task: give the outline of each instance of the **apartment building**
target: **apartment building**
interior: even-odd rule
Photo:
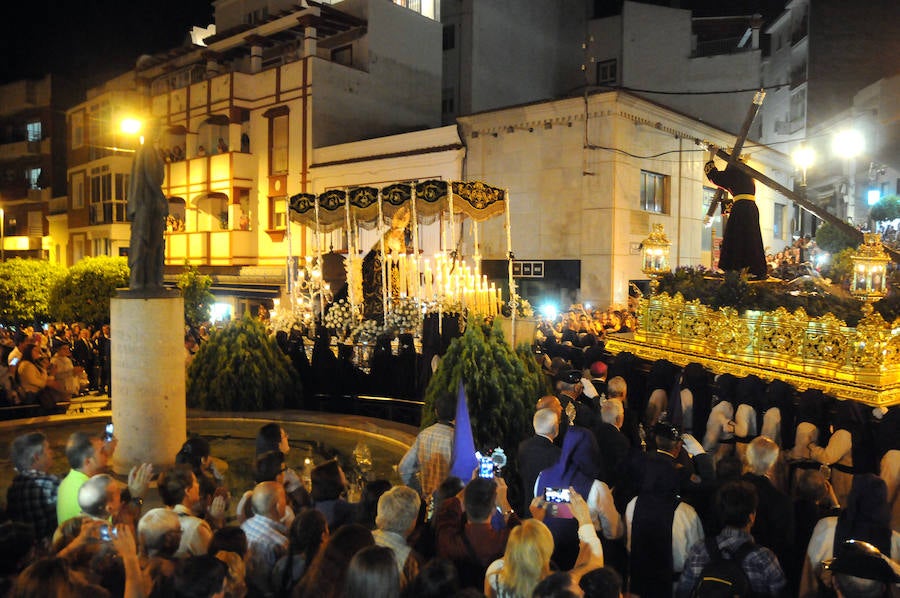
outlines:
[[[61,78],[48,75],[38,80],[21,80],[0,86],[0,243],[4,257],[54,257],[54,249],[48,237],[49,227],[46,217],[51,200],[58,195],[64,195],[66,190],[65,159],[65,120],[63,107],[69,98],[65,81]]]
[[[125,207],[132,152],[138,140],[119,131],[121,118],[135,115],[156,126],[158,145],[168,157],[163,190],[171,205],[166,241],[167,275],[176,276],[187,262],[215,276],[214,291],[233,298],[240,312],[242,297],[276,296],[284,280],[287,256],[305,254],[312,234],[302,226],[288,224],[288,197],[313,190],[309,172],[313,148],[435,127],[440,124],[440,24],[420,12],[385,0],[348,0],[334,4],[305,3],[281,7],[277,4],[222,1],[216,2],[216,33],[196,43],[138,59],[135,69],[90,92],[86,101],[67,111],[69,138],[68,264],[88,255],[126,255],[129,236]]]

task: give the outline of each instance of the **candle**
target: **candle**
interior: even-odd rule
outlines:
[[[426,258],[424,266],[424,297],[426,301],[431,301],[433,297],[433,277],[429,261]]]

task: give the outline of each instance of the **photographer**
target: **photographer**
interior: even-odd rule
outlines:
[[[457,496],[444,500],[436,514],[437,556],[453,561],[459,572],[460,582],[463,587],[483,588],[485,572],[489,564],[500,557],[504,552],[511,528],[519,525],[520,521],[507,500],[507,486],[502,478],[474,478]],[[498,509],[504,514],[505,526],[498,531],[491,526],[492,517]]]

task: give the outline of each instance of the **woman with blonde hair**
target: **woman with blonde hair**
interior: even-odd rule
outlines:
[[[550,574],[550,561],[554,546],[552,534],[544,523],[535,519],[528,519],[511,531],[503,558],[496,561],[489,567],[485,577],[485,594],[490,598],[525,598],[530,597],[536,585],[545,577]]]

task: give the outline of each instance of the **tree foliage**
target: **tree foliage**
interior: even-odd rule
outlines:
[[[900,218],[900,197],[894,195],[882,197],[870,210],[870,218],[874,221],[878,222],[885,221],[892,221]]]
[[[199,272],[195,266],[188,266],[183,273],[178,276],[177,287],[181,290],[184,302],[184,308],[185,322],[192,327],[197,327],[210,319],[210,311],[215,298],[209,290],[212,284],[212,278]]]
[[[189,407],[211,410],[234,411],[250,411],[280,409],[300,391],[299,377],[287,357],[278,347],[274,338],[267,336],[264,326],[259,322],[247,316],[242,319],[230,322],[222,329],[213,331],[208,341],[204,342],[194,357],[187,371],[187,403]]]
[[[32,324],[49,320],[50,312],[48,308],[49,291],[66,271],[62,266],[46,260],[14,258],[0,263],[0,322],[7,325],[16,324]]]
[[[470,323],[462,337],[453,340],[426,390],[422,427],[426,427],[434,422],[434,405],[439,396],[456,396],[459,380],[464,381],[475,446],[482,451],[502,447],[510,458],[509,472],[514,472],[517,447],[522,438],[529,433],[536,401],[544,392],[543,383],[536,378],[541,370],[526,366],[514,350],[510,349],[498,325],[492,329]]]
[[[97,325],[110,321],[110,300],[115,294],[117,288],[128,287],[130,271],[125,257],[100,256],[84,258],[68,269],[64,276],[60,278],[50,291],[50,312],[56,320],[68,322],[77,321]]]
[[[833,254],[837,253],[846,248],[851,247],[855,247],[860,243],[830,223],[824,222],[817,228],[815,240],[818,247]]]

